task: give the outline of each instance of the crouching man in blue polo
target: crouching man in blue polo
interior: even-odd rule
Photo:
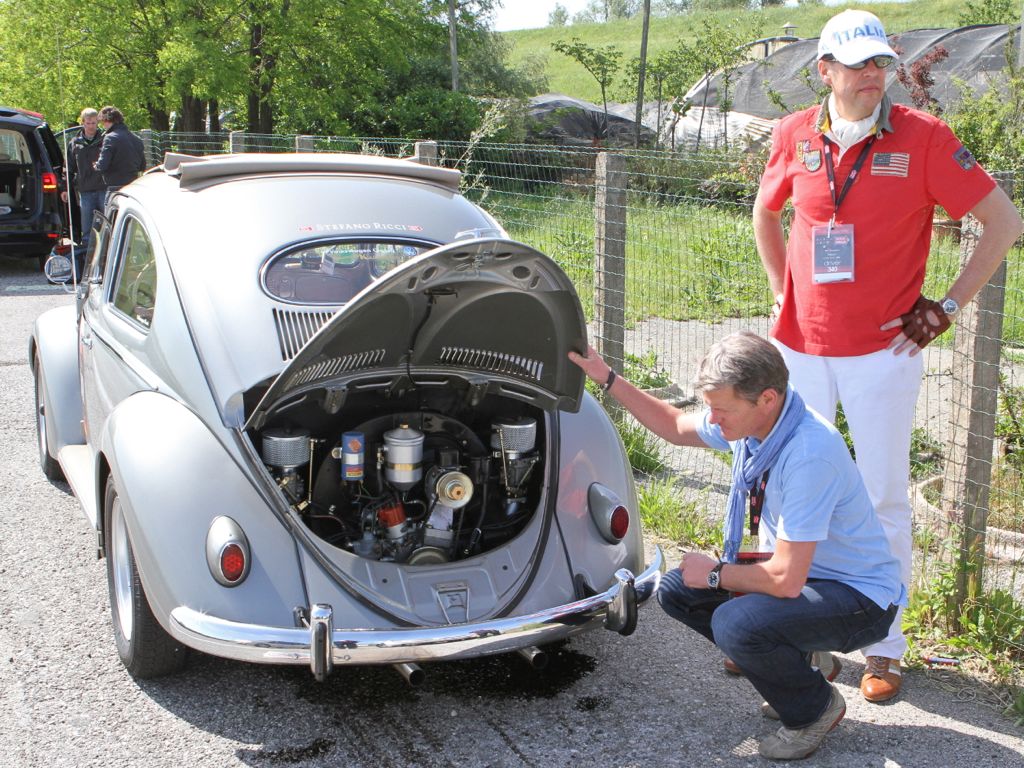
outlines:
[[[894,558],[859,473],[839,432],[805,404],[788,383],[788,370],[777,348],[754,334],[742,331],[716,342],[701,363],[694,384],[707,406],[701,413],[686,413],[640,390],[616,374],[592,348],[585,357],[572,352],[569,357],[651,431],[674,444],[732,451],[732,482],[724,526],[725,552],[721,562],[698,552],[685,552],[679,566],[664,577],[657,597],[667,613],[715,643],[763,697],[762,713],[783,725],[759,742],[760,755],[774,759],[800,759],[812,754],[845,714],[845,700],[831,683],[840,667],[830,651],[851,652],[884,638],[898,609],[907,602],[898,561]],[[769,559],[749,564],[736,564],[750,499],[758,516],[761,548],[772,552]]]

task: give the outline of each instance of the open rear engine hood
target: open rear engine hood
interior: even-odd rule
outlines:
[[[584,385],[584,373],[567,359],[567,352],[586,349],[586,328],[582,309],[571,281],[553,260],[529,246],[503,239],[477,239],[456,242],[423,254],[396,268],[356,296],[311,338],[275,380],[248,419],[246,428],[262,428],[268,415],[291,399],[323,387],[342,394],[350,381],[391,377],[396,384],[403,379],[455,373],[494,393],[506,388],[541,408],[577,412]]]

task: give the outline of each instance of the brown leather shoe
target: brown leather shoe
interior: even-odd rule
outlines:
[[[724,657],[723,664],[724,669],[728,674],[736,676],[744,676],[744,673],[740,667],[728,657]]]
[[[867,702],[878,703],[887,701],[898,695],[901,689],[902,683],[900,660],[877,656],[868,656],[865,671],[862,677],[860,686],[863,697]]]

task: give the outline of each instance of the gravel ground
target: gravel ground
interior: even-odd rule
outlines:
[[[197,656],[183,675],[137,683],[121,668],[112,643],[103,563],[94,558],[94,537],[65,485],[48,483],[37,468],[30,373],[26,360],[27,340],[34,316],[71,298],[41,285],[28,263],[0,257],[0,303],[5,330],[0,339],[0,420],[4,440],[0,508],[0,766],[354,766],[683,766],[699,764],[731,767],[769,765],[756,755],[756,739],[773,727],[758,714],[758,700],[746,681],[726,676],[713,646],[669,620],[655,604],[644,608],[637,634],[625,639],[602,631],[579,638],[556,652],[548,669],[537,674],[512,657],[429,666],[424,686],[412,690],[390,669],[341,669],[320,685],[304,669],[268,668]],[[857,693],[861,659],[845,655],[838,684],[849,705],[846,719],[805,765],[849,768],[911,766],[1024,767],[1024,731],[1000,713],[994,696],[979,682],[957,672],[908,670],[905,693],[891,705],[867,705]]]

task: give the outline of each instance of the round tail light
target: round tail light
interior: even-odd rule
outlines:
[[[234,542],[224,547],[221,553],[220,560],[220,569],[223,576],[228,582],[235,583],[239,581],[245,572],[246,561],[244,552],[240,546]]]
[[[609,524],[609,529],[612,536],[619,540],[624,538],[629,528],[629,512],[624,506],[620,505],[615,507],[611,514]]]

